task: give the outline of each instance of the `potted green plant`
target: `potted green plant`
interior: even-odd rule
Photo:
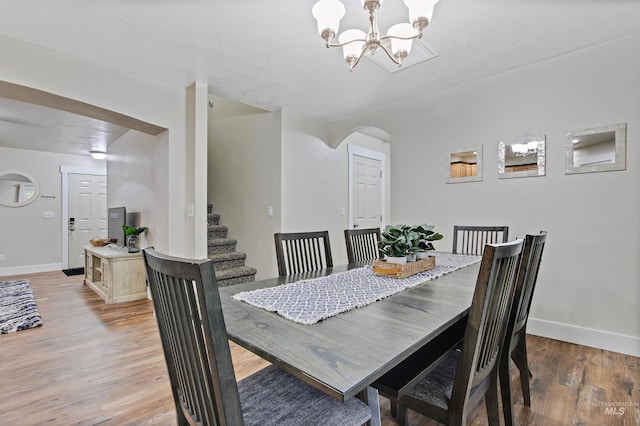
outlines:
[[[405,225],[387,225],[381,233],[380,240],[378,243],[378,247],[385,256],[385,258],[388,262],[395,263],[406,263],[408,255],[414,252],[414,241],[416,241],[418,237],[418,233],[412,229],[412,227]]]
[[[130,227],[126,225],[123,225],[123,230],[125,238],[128,248],[128,252],[132,253],[136,253],[140,251],[139,239],[139,235],[149,229],[146,227]]]
[[[429,251],[435,250],[432,241],[441,240],[444,236],[432,230],[435,228],[435,225],[422,224],[413,227],[412,229],[418,234],[417,242],[416,244],[417,248],[415,251],[417,259],[429,257]]]

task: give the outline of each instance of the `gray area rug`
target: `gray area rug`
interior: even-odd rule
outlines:
[[[323,277],[303,280],[293,283],[235,294],[233,298],[263,309],[275,312],[285,318],[301,324],[310,325],[333,316],[377,301],[477,262],[481,260],[481,256],[454,255],[445,253],[436,253],[436,268],[402,279],[374,275],[370,266],[350,270]]]
[[[6,334],[12,332],[20,331],[39,326],[43,324],[30,284],[29,280],[19,280],[17,281],[10,281],[0,282],[0,334]]]

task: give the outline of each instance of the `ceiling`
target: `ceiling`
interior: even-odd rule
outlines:
[[[420,43],[435,54],[433,58],[392,73],[370,60],[364,60],[350,73],[339,49],[327,49],[318,34],[311,10],[314,0],[91,0],[0,0],[0,35],[51,50],[99,67],[174,86],[187,87],[195,80],[206,82],[211,94],[271,111],[289,107],[327,122],[374,110],[387,108],[410,98],[417,98],[631,34],[640,32],[640,1],[633,0],[440,0]],[[0,98],[0,145],[61,152],[84,153],[96,144],[107,144],[127,129],[101,121],[40,108]],[[391,24],[408,20],[406,9],[400,0],[387,0],[379,10],[379,29],[384,33]],[[348,12],[340,25],[340,31],[350,28],[366,29],[368,22],[358,0],[343,0]]]

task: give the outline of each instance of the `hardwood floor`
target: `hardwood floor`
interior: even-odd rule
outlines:
[[[59,271],[39,274],[5,277],[0,280],[29,279],[44,323],[41,327],[0,336],[0,382],[2,390],[0,401],[0,425],[174,425],[176,421],[174,407],[151,303],[147,300],[107,306],[95,293],[82,284],[83,276],[66,276]],[[532,408],[523,407],[518,380],[514,380],[514,393],[516,420],[520,425],[640,425],[640,359],[620,354],[528,335],[530,367],[533,373],[532,386]],[[264,361],[232,343],[232,354],[238,380],[265,366]],[[486,413],[483,403],[471,413],[469,424],[486,425]],[[389,426],[398,424],[390,417],[388,400],[381,398],[383,425]],[[410,421],[413,426],[424,426],[437,424],[411,412]]]

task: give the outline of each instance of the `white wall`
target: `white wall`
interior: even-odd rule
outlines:
[[[347,258],[343,230],[348,228],[349,187],[348,162],[348,147],[350,143],[372,150],[385,153],[387,157],[385,176],[389,176],[390,149],[388,144],[362,134],[354,134],[348,137],[335,149],[328,146],[327,128],[326,124],[300,115],[286,108],[282,113],[282,232],[329,231],[334,264],[338,265],[347,263]],[[273,266],[277,269],[274,250],[273,252]],[[389,213],[387,202],[387,218]],[[389,194],[388,186],[385,193]],[[341,214],[344,207],[345,215]]]
[[[95,160],[88,155],[84,156],[58,154],[53,153],[0,147],[0,170],[15,169],[22,170],[33,176],[40,183],[40,196],[31,204],[20,207],[8,207],[0,205],[0,254],[5,254],[5,261],[0,263],[0,276],[62,269],[62,238],[68,236],[62,234],[62,192],[60,166],[68,166],[101,169],[105,168],[105,160]],[[43,218],[45,212],[53,212],[54,218]]]
[[[128,214],[136,211],[139,215],[139,221],[138,226],[145,226],[149,228],[142,236],[140,243],[141,247],[154,246],[154,237],[158,232],[155,217],[156,210],[154,209],[156,194],[155,182],[156,172],[154,155],[158,141],[156,137],[136,131],[130,130],[122,137],[109,146],[109,156],[107,162],[107,181],[108,195],[107,199],[108,207],[114,207],[125,206]]]
[[[640,356],[640,194],[638,190],[640,173],[640,55],[630,53],[640,51],[640,35],[636,34],[432,95],[407,105],[338,124],[346,128],[357,126],[360,121],[377,123],[392,136],[392,222],[430,222],[446,237],[438,245],[450,250],[453,224],[510,225],[510,238],[543,230],[550,232],[532,307],[529,331],[560,339]],[[569,131],[627,122],[627,167],[625,171],[572,175],[564,175],[565,135]],[[547,140],[547,174],[543,177],[497,180],[497,146],[499,141],[545,133]],[[446,184],[445,152],[481,143],[484,147],[484,178],[482,182]]]
[[[280,227],[281,210],[280,177],[280,154],[281,150],[280,115],[216,97],[210,97],[213,105],[209,113],[208,199],[214,206],[214,212],[221,215],[220,224],[229,227],[228,237],[237,240],[236,251],[247,253],[246,265],[257,269],[256,279],[272,277],[278,274],[272,265],[275,259],[273,235]],[[273,208],[273,216],[268,216],[268,206]]]
[[[187,126],[206,127],[206,123],[187,112],[187,88],[174,87],[150,82],[142,76],[120,75],[115,64],[111,69],[79,62],[74,58],[4,37],[0,37],[0,50],[2,54],[1,80],[49,92],[133,117],[169,130],[157,147],[157,152],[148,154],[163,163],[158,177],[164,185],[156,189],[159,196],[154,199],[153,204],[145,207],[162,213],[161,222],[156,221],[156,248],[167,253],[180,256],[192,256],[203,249],[195,247],[195,227],[193,223],[204,222],[207,211],[195,211],[196,217],[188,220],[185,216],[186,203],[197,197],[205,198],[206,188],[197,194],[187,186],[187,176],[205,167],[206,156],[195,157],[197,151],[191,147],[192,158],[187,158]],[[206,139],[191,139],[196,144],[206,145]],[[199,93],[206,90],[205,84],[198,88]]]

